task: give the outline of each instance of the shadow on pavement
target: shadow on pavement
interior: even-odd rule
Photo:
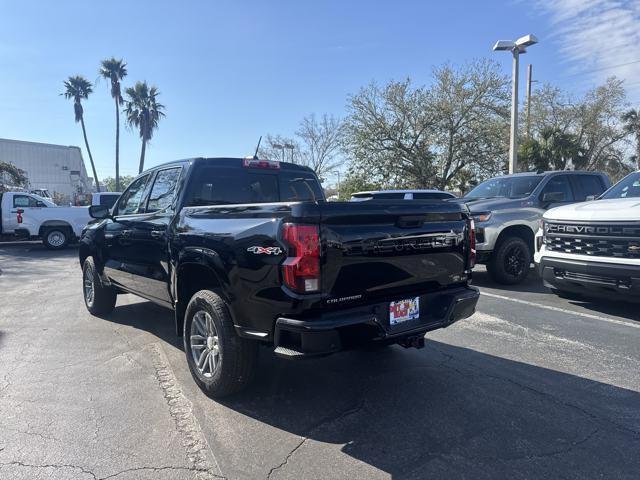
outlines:
[[[267,348],[261,349],[256,381],[244,392],[219,403],[262,424],[269,439],[271,427],[317,442],[314,449],[295,448],[286,462],[287,473],[296,478],[313,477],[334,467],[344,477],[339,458],[317,446],[324,444],[338,445],[342,452],[396,478],[577,478],[636,478],[640,467],[640,394],[634,391],[552,370],[493,356],[470,349],[428,340],[425,350],[405,350],[397,345],[377,352],[353,351],[318,359],[291,361],[279,359]],[[175,337],[172,312],[149,302],[119,305],[105,320],[148,331],[171,346],[182,349],[181,342]],[[255,430],[227,415],[225,428],[233,430],[233,436],[251,461],[267,448],[261,435],[255,436]],[[215,439],[218,435],[214,427],[205,423],[202,427]],[[326,461],[316,456],[322,451],[329,456]]]
[[[182,339],[176,336],[174,322],[173,312],[163,307],[157,305],[149,301],[142,300],[137,303],[127,304],[118,304],[111,314],[104,316],[104,320],[123,325],[130,326],[140,330],[146,330],[165,342],[183,351]]]
[[[314,441],[340,445],[343,452],[396,478],[597,478],[635,478],[640,467],[640,393],[610,385],[429,340],[427,351],[407,351],[396,346],[378,354],[351,352],[324,359],[296,363],[263,355],[257,383],[239,398],[221,402],[228,407],[260,421]],[[300,468],[297,479],[304,475],[306,464],[319,462],[310,451],[299,450],[287,466],[287,473],[295,478],[295,464]],[[339,459],[330,458],[332,467],[340,471]]]
[[[476,268],[473,272],[473,285],[480,287],[485,287],[508,292],[517,292],[543,294],[550,294],[549,290],[543,286],[542,281],[533,267],[531,269],[525,281],[517,285],[505,285],[497,283],[493,281],[484,267]]]

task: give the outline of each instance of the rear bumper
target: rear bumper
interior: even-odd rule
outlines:
[[[405,337],[423,335],[428,331],[446,327],[457,321],[471,316],[474,312],[480,293],[475,287],[466,286],[428,294],[420,295],[420,318],[408,321],[392,327],[389,322],[389,301],[341,311],[328,313],[312,319],[299,319],[284,317],[278,318],[275,326],[274,339],[275,351],[283,356],[296,358],[329,354],[371,342],[384,342],[391,343]]]
[[[601,297],[621,296],[628,301],[640,301],[640,267],[635,265],[628,265],[587,261],[582,261],[542,257],[538,266],[539,272],[546,287],[576,293]]]

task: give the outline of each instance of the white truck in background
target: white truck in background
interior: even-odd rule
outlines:
[[[627,176],[594,200],[550,209],[544,215],[536,239],[535,263],[546,287],[561,296],[595,297],[636,301],[640,301],[640,170]]]
[[[28,192],[6,192],[0,194],[0,237],[5,238],[31,239],[40,238],[47,248],[55,250],[64,248],[71,242],[80,237],[82,231],[91,219],[88,212],[88,207],[59,207],[49,200]]]

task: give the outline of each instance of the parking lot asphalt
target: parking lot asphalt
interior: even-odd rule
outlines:
[[[244,394],[217,402],[202,394],[191,379],[169,311],[129,295],[119,296],[117,309],[105,319],[90,316],[83,305],[77,251],[49,252],[38,244],[0,245],[0,479],[187,479],[196,478],[263,479],[407,479],[430,478],[463,479],[598,478],[637,479],[640,468],[640,318],[638,307],[617,301],[607,303],[560,299],[544,290],[534,272],[522,286],[507,288],[491,283],[481,266],[473,277],[483,293],[475,316],[427,336],[426,349],[409,351],[397,346],[379,351],[351,351],[320,359],[295,362],[276,358],[264,348],[256,381]]]

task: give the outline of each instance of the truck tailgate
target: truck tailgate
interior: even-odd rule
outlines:
[[[322,269],[322,290],[327,296],[327,305],[338,305],[347,300],[393,299],[399,295],[407,297],[414,292],[434,291],[446,286],[466,281],[469,268],[467,263],[469,222],[466,207],[461,204],[439,201],[378,201],[351,203],[327,203],[322,205],[320,223],[324,254]]]

